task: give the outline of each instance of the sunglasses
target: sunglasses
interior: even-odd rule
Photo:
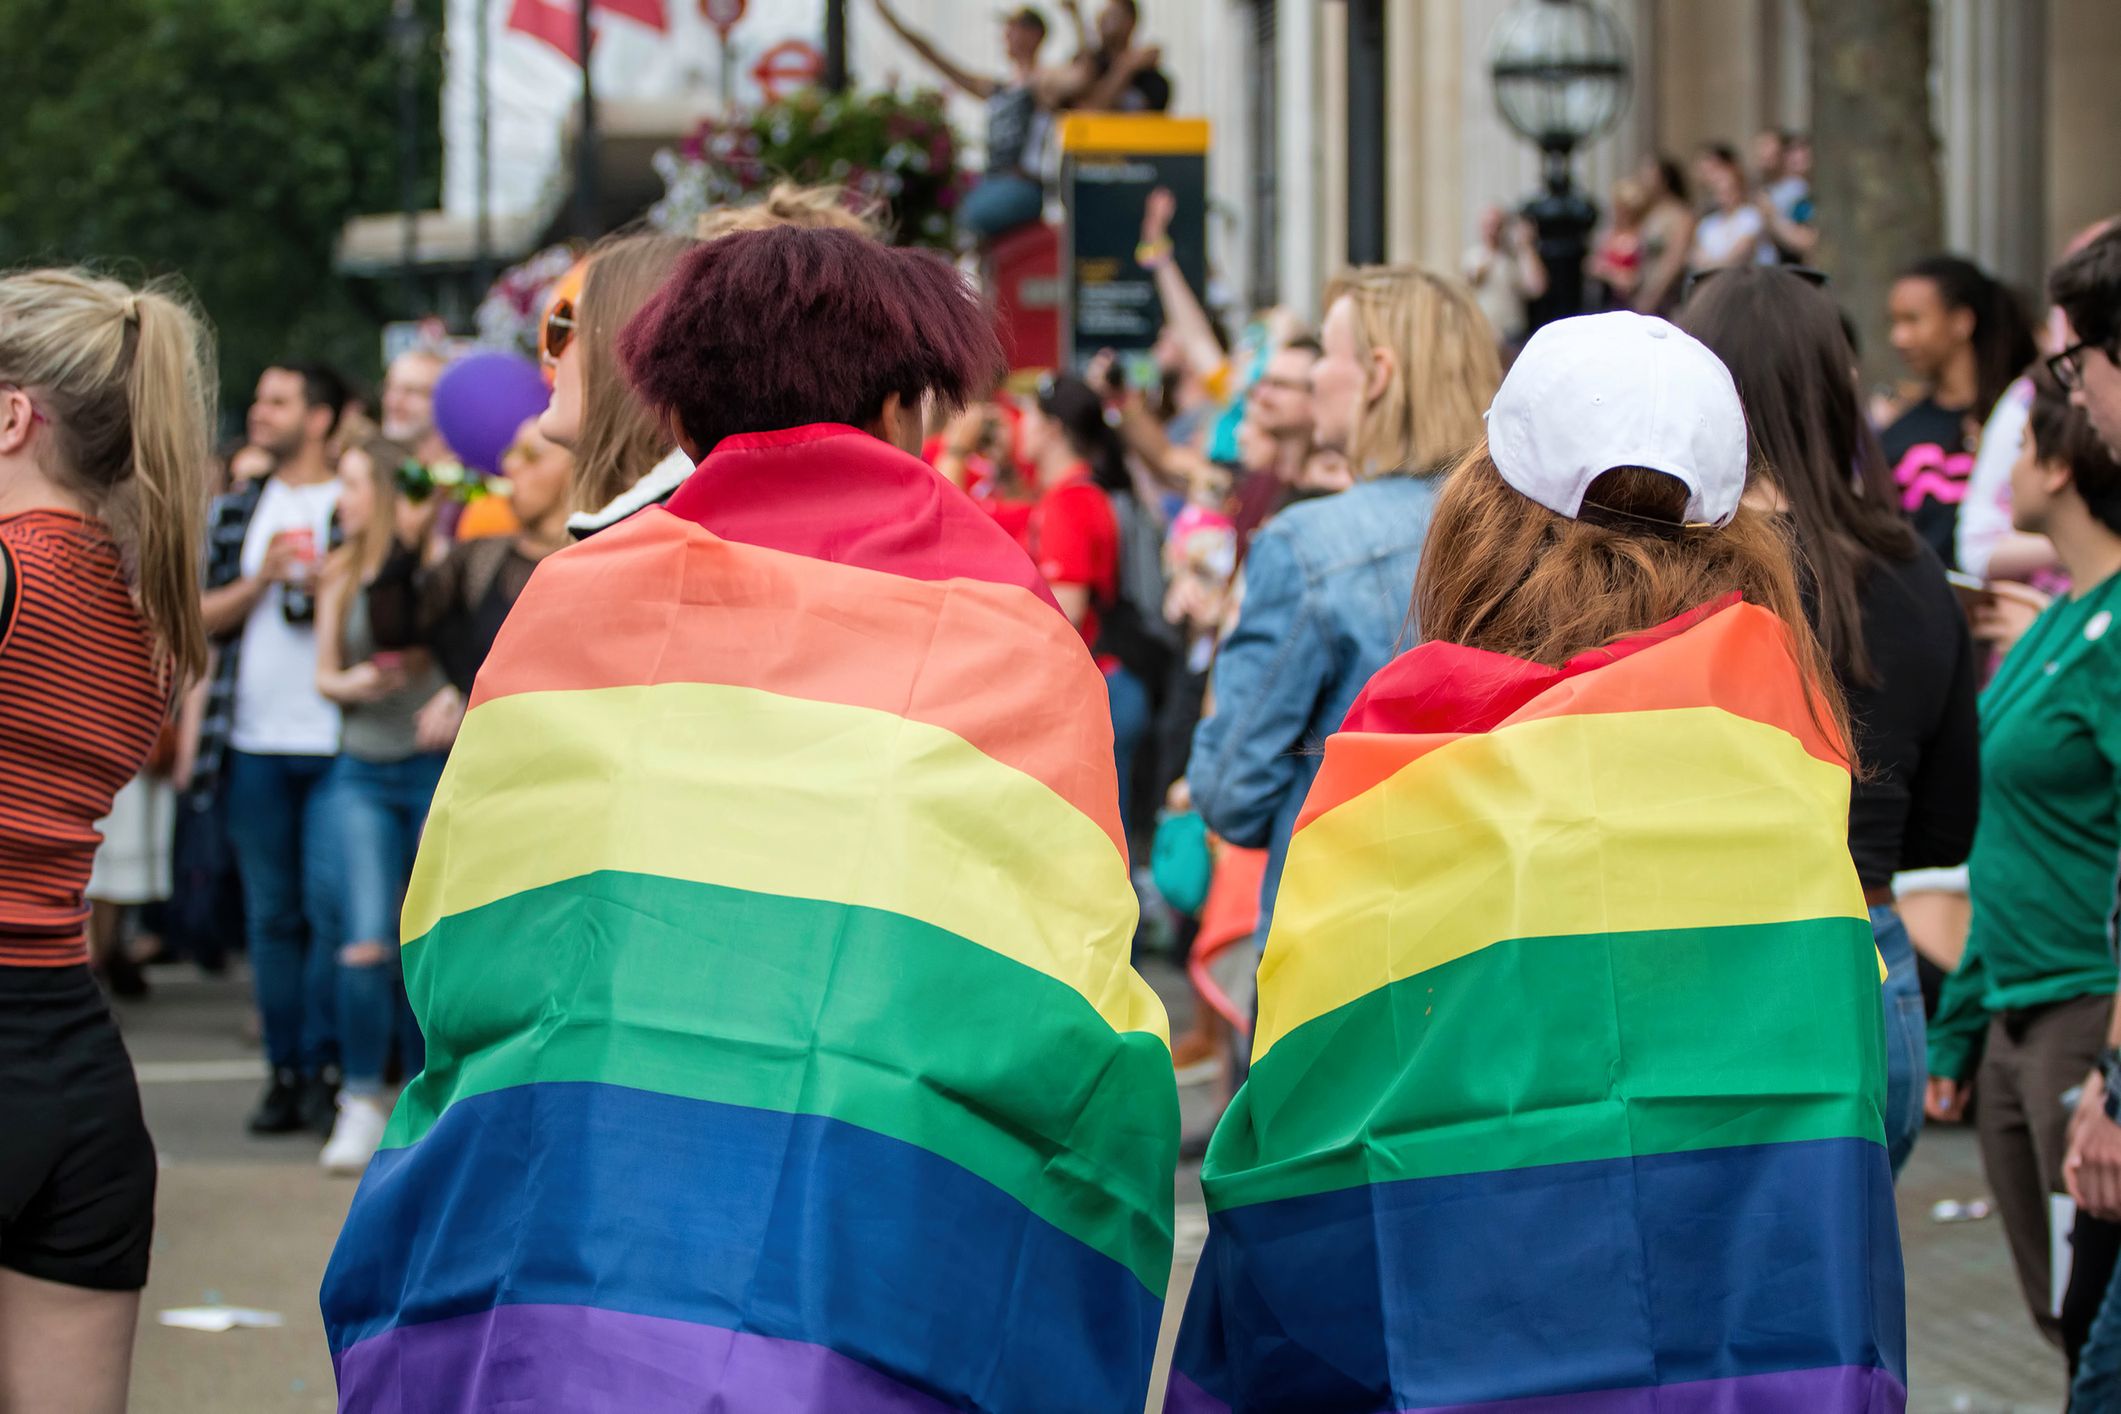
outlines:
[[[554,300],[547,312],[541,329],[540,344],[541,361],[548,367],[556,366],[574,337],[577,325],[574,306],[571,299],[562,297]]]

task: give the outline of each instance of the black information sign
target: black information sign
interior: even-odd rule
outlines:
[[[1168,232],[1180,270],[1197,296],[1206,299],[1206,124],[1203,120],[1129,116],[1086,115],[1070,119],[1063,133],[1063,191],[1068,216],[1064,252],[1067,293],[1064,362],[1078,370],[1102,348],[1140,354],[1154,345],[1164,319],[1153,273],[1136,263],[1150,193],[1166,188],[1176,202]]]

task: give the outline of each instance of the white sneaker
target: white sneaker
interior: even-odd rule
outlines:
[[[341,1176],[360,1176],[377,1150],[388,1123],[388,1112],[376,1098],[341,1095],[338,1100],[338,1113],[331,1135],[320,1155],[320,1164],[328,1173]]]

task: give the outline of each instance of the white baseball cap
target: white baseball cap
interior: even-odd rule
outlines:
[[[1576,519],[1592,481],[1618,467],[1641,467],[1671,475],[1689,488],[1686,521],[1721,526],[1733,519],[1745,489],[1748,463],[1747,429],[1739,395],[1728,369],[1707,347],[1662,318],[1620,311],[1555,320],[1538,329],[1519,354],[1486,413],[1490,456],[1506,483],[1558,515]]]

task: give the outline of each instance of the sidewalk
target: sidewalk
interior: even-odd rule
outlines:
[[[2024,1306],[1998,1218],[1949,1225],[1934,1222],[1929,1211],[1938,1200],[1987,1197],[1973,1132],[1965,1126],[1933,1126],[1925,1131],[1901,1179],[1898,1196],[1907,1280],[1910,1357],[1910,1414],[2056,1414],[2066,1398],[2063,1356],[2036,1334]]]
[[[133,1414],[328,1414],[336,1403],[316,1300],[318,1283],[355,1184],[325,1177],[315,1166],[317,1141],[300,1138],[257,1140],[242,1134],[242,1121],[263,1076],[255,1048],[244,1039],[248,989],[241,980],[189,981],[181,971],[158,971],[155,997],[118,1013],[142,1076],[145,1110],[163,1160],[157,1240],[134,1371]],[[1902,1180],[1900,1207],[1908,1277],[1912,1414],[2052,1414],[2062,1406],[2061,1356],[2041,1343],[2024,1314],[1997,1219],[1952,1225],[1931,1222],[1929,1209],[1938,1198],[1968,1199],[1986,1194],[1971,1133],[1946,1127],[1926,1134]],[[284,1328],[211,1334],[161,1327],[154,1318],[164,1308],[218,1303],[275,1310],[287,1319]],[[1165,1349],[1206,1228],[1194,1163],[1181,1166],[1177,1216],[1178,1262],[1167,1312]],[[1206,1087],[1187,1087],[1183,1107],[1189,1128],[1206,1125],[1210,1098]]]

